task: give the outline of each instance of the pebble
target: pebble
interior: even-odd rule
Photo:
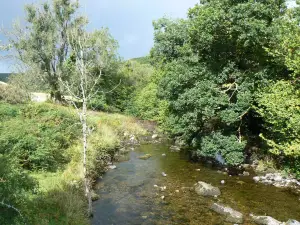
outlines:
[[[165,155],[167,154],[162,154],[163,157],[167,156]]]
[[[164,200],[165,198],[165,196],[161,196],[161,199]]]
[[[162,176],[166,177],[168,175],[164,172],[162,172]]]
[[[196,171],[201,171],[201,169],[196,169]]]
[[[158,185],[154,185],[155,188],[158,188]]]
[[[179,190],[174,191],[177,193],[179,193]]]
[[[223,180],[221,180],[221,184],[225,184],[225,181]]]

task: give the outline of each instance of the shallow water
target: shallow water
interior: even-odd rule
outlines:
[[[300,201],[298,196],[286,190],[254,183],[251,177],[231,177],[218,173],[217,170],[205,166],[198,163],[191,163],[183,153],[170,152],[168,144],[147,144],[135,148],[135,150],[128,153],[130,157],[128,161],[117,164],[117,169],[108,171],[97,185],[97,192],[100,196],[100,200],[94,202],[94,216],[92,220],[93,225],[129,225],[172,224],[206,225],[231,224],[224,222],[224,217],[220,216],[209,209],[210,205],[214,202],[218,202],[223,203],[243,213],[245,217],[245,224],[252,224],[248,217],[249,213],[253,213],[259,215],[268,215],[285,222],[289,219],[295,219],[300,221]],[[192,188],[197,181],[203,181],[219,187],[222,193],[218,198],[210,198],[198,196]],[[145,154],[152,154],[151,158],[147,160],[142,160],[137,157]],[[166,190],[162,191],[153,185],[166,186]],[[226,180],[224,186],[219,182],[222,180]],[[161,172],[165,172],[167,176],[163,177]],[[160,198],[165,195],[164,201]],[[165,153],[165,158],[161,155]],[[200,172],[195,170],[200,168]]]

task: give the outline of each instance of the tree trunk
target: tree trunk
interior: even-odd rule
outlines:
[[[58,80],[55,80],[55,78],[51,78],[50,84],[51,92],[50,90],[50,95],[51,99],[58,102],[62,102],[62,95],[60,91]]]
[[[89,217],[92,216],[92,202],[91,197],[90,184],[87,172],[87,151],[88,147],[87,142],[88,131],[87,122],[87,101],[84,97],[83,101],[82,112],[82,116],[81,120],[82,124],[83,142],[83,164],[84,176],[85,190],[85,194],[88,200],[88,215]]]

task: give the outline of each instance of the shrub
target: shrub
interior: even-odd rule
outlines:
[[[0,100],[4,101],[8,103],[15,104],[28,102],[30,99],[30,94],[29,94],[25,91],[24,90],[14,86],[8,85],[4,85],[0,84]]]
[[[20,207],[27,201],[27,195],[26,195],[28,191],[33,191],[36,186],[36,182],[28,174],[28,173],[21,168],[16,160],[7,155],[0,154],[0,203],[0,208],[1,212],[0,219],[0,224],[6,225],[13,224],[24,224],[25,222],[23,217],[23,213]]]
[[[66,163],[65,151],[80,134],[80,129],[77,123],[77,118],[71,113],[62,107],[55,106],[48,104],[25,105],[21,108],[21,114],[11,120],[2,122],[0,125],[1,136],[0,137],[0,153],[8,155],[17,158],[22,166],[27,169],[33,169],[54,170]]]

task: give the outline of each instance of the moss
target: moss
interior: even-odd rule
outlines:
[[[146,160],[152,157],[152,155],[150,154],[145,154],[147,155],[140,156],[139,159]]]

